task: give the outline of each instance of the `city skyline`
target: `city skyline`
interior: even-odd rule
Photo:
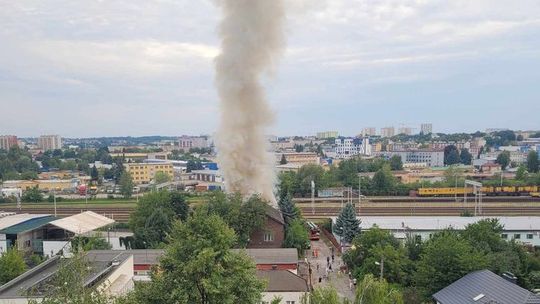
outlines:
[[[503,1],[458,1],[434,4],[418,1],[325,1],[315,4],[300,0],[290,0],[288,8],[287,51],[272,77],[265,80],[270,102],[276,114],[275,125],[266,133],[279,135],[310,134],[326,130],[336,130],[343,134],[356,135],[365,127],[408,126],[419,128],[422,122],[433,122],[433,132],[472,132],[499,127],[524,130],[539,129],[537,114],[540,110],[540,92],[537,88],[540,68],[540,7],[535,0],[509,4]],[[5,42],[0,53],[0,104],[1,108],[0,133],[25,137],[43,134],[60,134],[65,137],[135,136],[214,133],[219,119],[214,81],[213,58],[219,53],[216,29],[219,19],[218,8],[210,1],[184,1],[175,2],[75,3],[31,2],[6,4],[0,14],[0,39]]]

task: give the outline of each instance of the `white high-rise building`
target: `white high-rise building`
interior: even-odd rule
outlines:
[[[369,138],[362,138],[362,144],[358,145],[355,144],[353,139],[349,138],[343,139],[344,140],[338,139],[335,140],[335,157],[339,159],[347,159],[353,156],[358,155],[371,155],[372,148],[369,142]]]
[[[430,123],[425,123],[421,124],[421,133],[424,134],[428,134],[432,133],[432,124]]]
[[[43,135],[38,138],[38,146],[41,150],[45,151],[48,150],[52,150],[61,149],[62,147],[62,138],[58,135]]]

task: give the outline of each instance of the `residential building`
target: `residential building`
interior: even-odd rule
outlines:
[[[231,249],[236,252],[243,252],[247,255],[252,258],[256,265],[257,270],[287,270],[297,275],[299,258],[298,255],[298,250],[295,248],[249,248],[247,249]]]
[[[316,136],[319,140],[320,139],[337,138],[339,136],[337,131],[325,131],[323,132],[318,132]]]
[[[84,257],[89,271],[84,278],[84,287],[92,288],[96,288],[108,296],[120,296],[132,290],[134,286],[133,279],[133,255],[125,252],[108,254],[96,253],[89,250]],[[60,269],[60,265],[67,259],[60,256],[54,256],[0,287],[0,304],[14,304],[34,302],[39,303],[49,292],[48,288],[51,282],[55,278],[54,274]]]
[[[18,141],[17,136],[11,135],[4,135],[0,136],[0,149],[7,150],[9,150],[11,147],[18,146]]]
[[[38,138],[38,148],[44,151],[51,150],[62,149],[62,138],[58,135],[43,135]]]
[[[256,230],[251,234],[249,242],[247,248],[282,248],[284,239],[285,227],[285,223],[282,215],[280,211],[272,207],[267,206],[266,211],[266,217],[265,222],[262,227]]]
[[[482,219],[493,218],[497,218],[503,227],[501,238],[508,240],[514,240],[521,243],[534,246],[540,246],[540,217],[533,216],[485,217],[436,216],[424,217],[426,216],[362,216],[361,221],[361,225],[362,231],[368,230],[375,225],[382,229],[390,231],[398,239],[405,240],[407,234],[410,233],[416,235],[423,240],[429,239],[431,235],[439,231],[449,228],[456,230],[464,230],[467,225],[475,223]]]
[[[316,154],[318,153],[310,152],[290,152],[288,153],[276,153],[276,160],[278,164],[281,160],[283,156],[284,157],[288,164],[304,165],[309,164],[316,164],[316,165],[320,164],[320,157]]]
[[[367,127],[362,129],[362,134],[361,132],[362,137],[371,136],[376,136],[376,128],[372,127]]]
[[[178,149],[188,151],[189,149],[196,148],[208,148],[210,147],[208,139],[206,136],[188,136],[184,135],[178,138]]]
[[[412,135],[412,131],[413,129],[409,127],[400,127],[398,130],[398,134]]]
[[[385,128],[381,128],[381,137],[391,137],[395,135],[395,131],[394,127],[383,127]]]
[[[265,291],[262,294],[262,304],[270,304],[276,298],[281,298],[281,303],[290,304],[300,304],[303,298],[310,290],[307,281],[303,278],[287,270],[257,270],[257,277],[267,283]]]
[[[124,164],[126,171],[130,173],[134,183],[137,184],[147,184],[151,182],[155,177],[156,173],[162,172],[168,175],[171,180],[174,176],[173,169],[173,164],[169,162],[165,163],[128,163]]]
[[[388,152],[380,152],[380,154],[388,158],[390,158],[395,155],[401,156],[403,164],[412,163],[426,163],[430,167],[437,167],[444,166],[444,150],[430,149],[417,149],[415,150],[394,151]]]
[[[516,284],[517,278],[512,274],[504,272],[502,277],[488,270],[479,270],[468,274],[436,293],[432,296],[437,304],[462,304],[493,303],[530,304],[536,303],[540,303],[540,295],[536,295]]]
[[[432,132],[432,124],[430,123],[422,123],[421,126],[421,133],[424,134],[431,134]]]

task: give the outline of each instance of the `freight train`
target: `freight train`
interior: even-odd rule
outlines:
[[[485,186],[480,189],[484,195],[491,196],[527,196],[540,197],[540,186]],[[422,197],[435,197],[442,196],[440,197],[449,196],[460,195],[462,196],[466,194],[469,195],[473,195],[473,188],[471,187],[464,188],[464,187],[446,187],[442,188],[420,188],[416,191],[416,195]]]

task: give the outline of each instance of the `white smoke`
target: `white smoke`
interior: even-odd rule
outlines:
[[[265,130],[272,123],[274,115],[267,102],[264,89],[261,83],[261,78],[265,73],[269,72],[283,52],[285,43],[284,35],[285,11],[283,0],[219,0],[223,15],[219,30],[221,41],[221,53],[216,59],[216,84],[221,102],[221,121],[217,134],[216,143],[218,150],[218,160],[225,179],[227,192],[239,192],[244,196],[258,194],[275,205],[274,188],[275,175],[274,170],[275,159],[273,154],[268,152]]]

